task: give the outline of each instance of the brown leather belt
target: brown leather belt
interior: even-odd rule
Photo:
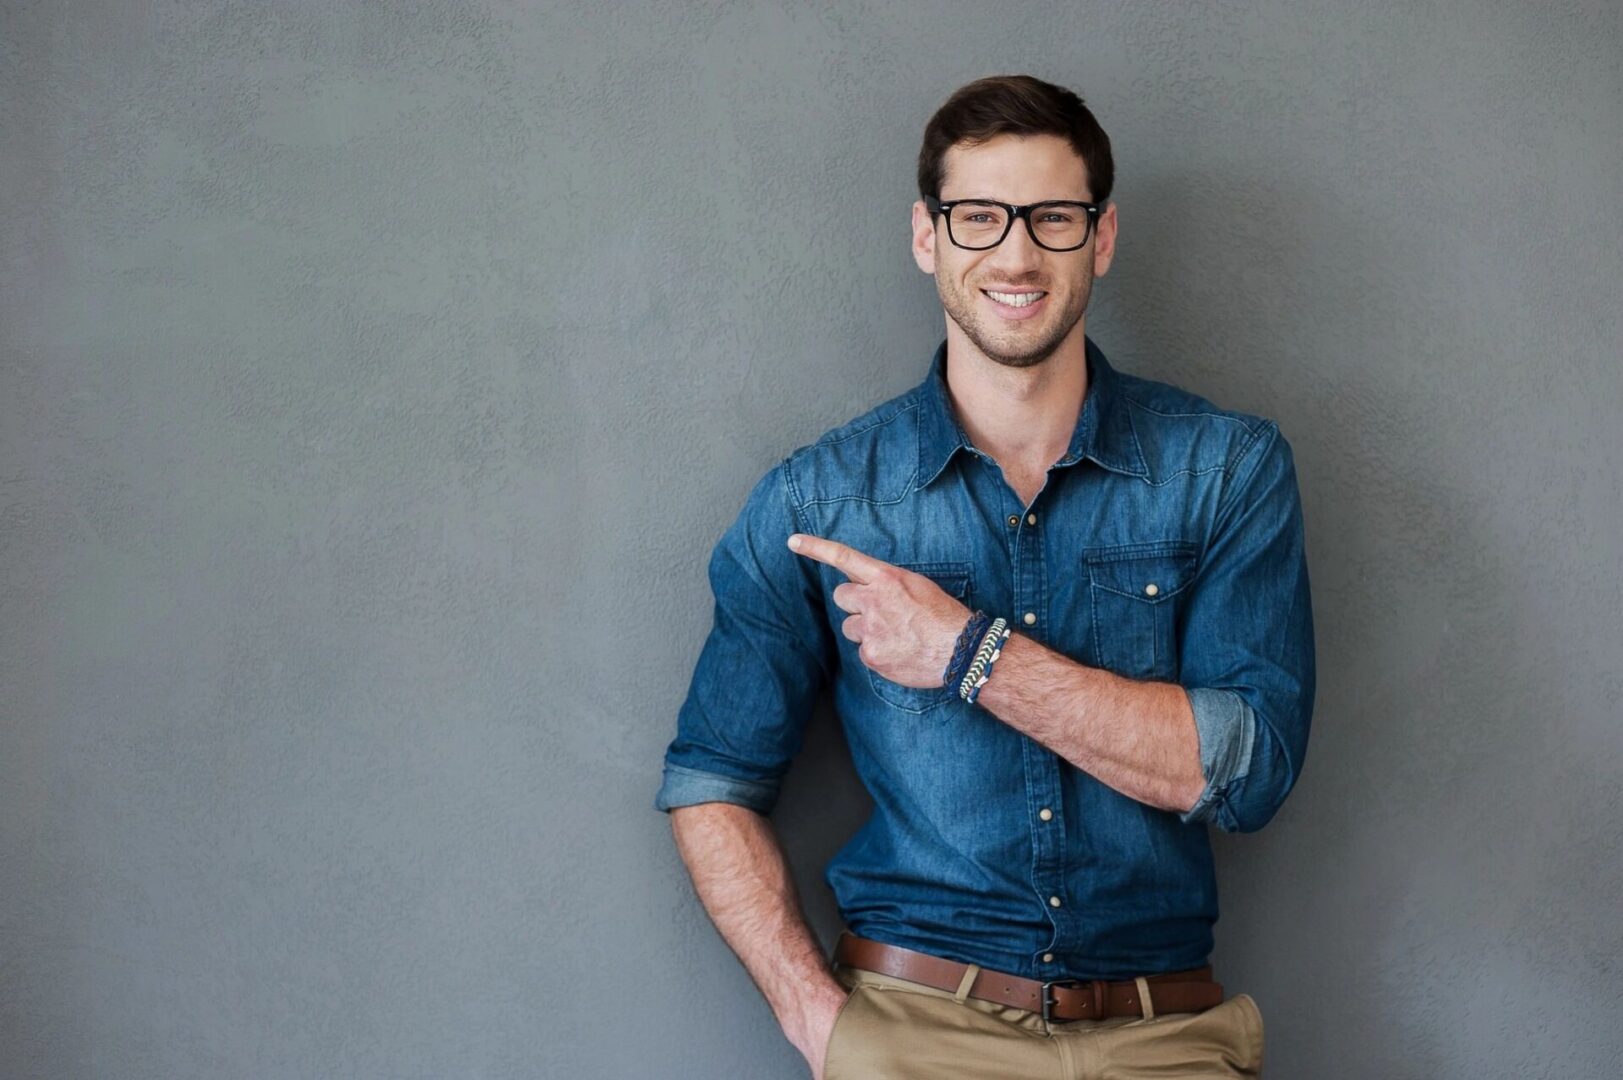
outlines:
[[[980,968],[969,987],[967,996],[1040,1013],[1045,1020],[1060,1021],[1143,1015],[1137,981],[1071,980],[1040,981]],[[956,993],[971,965],[859,937],[847,931],[841,933],[834,954],[834,962]],[[1223,986],[1211,979],[1213,968],[1208,965],[1199,968],[1145,976],[1154,1014],[1203,1011],[1224,1002]]]

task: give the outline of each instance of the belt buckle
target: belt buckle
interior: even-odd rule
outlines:
[[[1041,987],[1041,1017],[1045,1023],[1052,1022],[1051,1009],[1058,1004],[1052,993],[1052,988],[1056,986],[1064,986],[1068,988],[1078,988],[1083,985],[1083,981],[1076,979],[1058,979],[1042,982]]]
[[[1045,1022],[1052,1022],[1051,1010],[1057,1003],[1052,994],[1052,987],[1059,986],[1075,989],[1086,988],[1091,989],[1094,1015],[1093,1019],[1103,1019],[1105,1015],[1106,993],[1107,984],[1104,980],[1059,979],[1042,982],[1041,1016]]]

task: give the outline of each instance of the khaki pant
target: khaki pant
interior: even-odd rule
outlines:
[[[840,965],[834,975],[850,992],[835,1022],[827,1050],[823,1080],[1138,1080],[1175,1078],[1260,1077],[1263,1058],[1263,1020],[1254,999],[1243,992],[1206,1011],[1046,1023],[1038,1013],[968,997],[886,975]],[[1141,996],[1155,984],[1140,983]]]

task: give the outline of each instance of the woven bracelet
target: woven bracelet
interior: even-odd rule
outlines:
[[[1000,654],[1002,643],[1010,634],[1005,618],[994,619],[959,687],[959,696],[972,704],[978,695],[979,688],[986,682],[992,664]]]
[[[952,657],[944,673],[942,686],[953,686],[961,681],[972,659],[978,642],[987,625],[991,622],[991,617],[978,609],[971,614],[957,639]]]

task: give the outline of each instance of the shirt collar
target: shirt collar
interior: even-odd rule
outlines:
[[[1117,374],[1093,340],[1085,337],[1085,353],[1088,370],[1088,390],[1067,450],[1055,467],[1069,466],[1086,457],[1113,471],[1141,477],[1148,475],[1148,469],[1121,394]],[[927,375],[916,391],[920,405],[918,481],[921,487],[930,483],[945,467],[958,448],[972,448],[951,406],[946,379],[947,341],[943,340],[934,353]]]

